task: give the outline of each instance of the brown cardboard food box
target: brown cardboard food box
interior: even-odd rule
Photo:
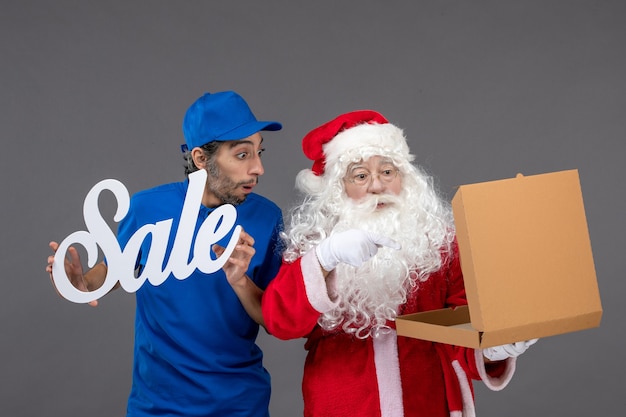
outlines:
[[[399,316],[396,321],[398,335],[475,348],[481,348],[587,329],[599,326],[602,310],[577,169],[559,172],[529,176],[518,174],[516,178],[460,186],[452,201],[461,262],[466,290],[468,306]]]

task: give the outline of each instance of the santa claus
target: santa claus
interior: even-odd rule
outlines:
[[[455,417],[475,415],[472,380],[482,380],[490,389],[499,390],[506,386],[514,373],[517,358],[533,341],[480,350],[458,347],[398,336],[395,330],[395,318],[399,315],[467,304],[450,208],[437,194],[431,177],[414,164],[403,132],[375,111],[363,110],[344,114],[311,131],[303,139],[304,154],[314,162],[312,168],[301,171],[297,178],[297,187],[305,196],[301,204],[292,210],[290,224],[284,235],[286,247],[282,269],[263,294],[262,309],[267,331],[281,339],[306,338],[307,355],[303,379],[304,416],[396,416]]]

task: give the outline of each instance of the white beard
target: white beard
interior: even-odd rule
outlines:
[[[333,233],[355,228],[376,232],[389,237],[401,244],[402,248],[398,250],[382,247],[374,257],[358,268],[345,264],[340,264],[335,270],[336,290],[340,303],[336,309],[321,316],[319,323],[325,330],[331,330],[341,326],[343,330],[360,338],[365,338],[390,330],[387,321],[396,319],[399,307],[406,302],[408,293],[416,287],[418,281],[414,266],[417,259],[433,253],[432,242],[420,234],[419,220],[412,212],[401,196],[388,195],[369,196],[357,202],[346,199],[337,225],[333,229]],[[378,202],[385,202],[386,206],[376,209]]]

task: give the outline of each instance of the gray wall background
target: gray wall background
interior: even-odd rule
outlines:
[[[450,199],[457,185],[575,168],[579,169],[604,312],[600,328],[543,339],[520,359],[516,377],[503,392],[494,393],[477,384],[476,399],[479,416],[617,415],[626,408],[624,347],[625,283],[623,278],[625,189],[623,180],[626,122],[626,4],[622,1],[534,1],[264,1],[3,1],[0,5],[0,111],[2,206],[0,321],[0,416],[123,416],[131,375],[134,296],[120,291],[107,296],[96,309],[67,302],[56,295],[45,272],[49,240],[61,240],[74,231],[84,229],[81,204],[90,188],[103,178],[119,178],[131,192],[184,177],[178,145],[183,142],[180,126],[185,108],[203,92],[235,89],[247,98],[258,117],[283,121],[283,131],[266,135],[265,173],[259,190],[287,210],[297,198],[292,190],[296,173],[310,164],[301,154],[300,139],[310,129],[340,113],[361,108],[375,108],[405,130],[418,161],[438,179],[438,185]],[[275,417],[301,415],[300,377],[304,355],[303,341],[280,342],[262,334],[260,339],[273,380],[272,412]]]

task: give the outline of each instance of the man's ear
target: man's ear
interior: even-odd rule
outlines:
[[[204,151],[199,147],[192,148],[191,155],[194,164],[198,169],[202,169],[206,168],[207,160],[208,160],[206,155]]]

